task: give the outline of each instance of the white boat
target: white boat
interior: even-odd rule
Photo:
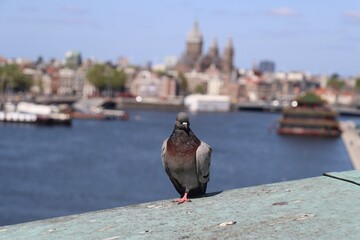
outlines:
[[[35,123],[37,119],[36,115],[35,114],[27,113],[12,112],[8,112],[0,111],[0,121],[5,122],[11,122],[30,123]]]
[[[110,120],[128,120],[129,116],[126,111],[114,109],[116,108],[116,102],[112,100],[103,98],[91,98],[89,99],[82,99],[74,103],[72,107],[76,110],[70,115],[74,118],[79,119],[89,119]]]
[[[231,107],[230,97],[229,96],[217,95],[209,95],[193,94],[185,97],[184,102],[185,105],[189,111],[194,112],[226,112],[230,111]]]
[[[16,106],[12,104],[8,103],[5,106],[5,111],[0,111],[0,121],[3,122],[26,123],[35,123],[51,125],[57,124],[64,125],[71,125],[71,119],[69,114],[60,113],[57,107],[53,106],[43,105],[25,102],[19,102]]]

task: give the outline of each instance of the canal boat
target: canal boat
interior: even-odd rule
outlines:
[[[73,106],[74,111],[71,112],[70,115],[73,119],[86,119],[107,120],[129,120],[129,114],[125,111],[116,109],[116,102],[110,99],[100,98],[91,98],[89,99],[82,99],[74,103]]]
[[[230,98],[229,96],[217,95],[206,95],[196,94],[193,94],[186,96],[184,100],[184,104],[189,111],[192,112],[229,112],[231,109],[231,103]]]
[[[284,108],[282,116],[278,124],[278,134],[299,135],[319,136],[328,137],[338,137],[341,135],[341,131],[339,123],[337,119],[337,113],[326,104],[327,103],[314,93],[308,92],[291,102],[291,106]]]
[[[61,113],[56,106],[52,106],[32,103],[28,102],[19,102],[18,104],[6,103],[2,111],[0,111],[0,122],[13,123],[31,123],[45,125],[64,125],[71,126],[72,122],[69,114]]]

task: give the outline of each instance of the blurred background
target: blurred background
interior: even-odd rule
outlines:
[[[360,121],[360,68],[356,61],[360,52],[360,2],[353,0],[344,2],[312,1],[225,1],[144,1],[16,1],[2,0],[0,6],[0,226],[151,201],[178,197],[162,166],[160,153],[163,140],[171,135],[177,112],[186,111],[190,113],[191,128],[199,138],[213,147],[209,193],[231,189],[318,176],[331,171],[344,171],[354,169],[348,150],[360,143],[357,132]],[[355,137],[348,143],[344,123]]]

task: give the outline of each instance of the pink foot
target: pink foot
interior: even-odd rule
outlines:
[[[189,200],[187,196],[188,194],[186,191],[183,197],[176,200],[173,202],[178,202],[178,204],[181,204],[185,202],[191,202],[190,198]]]

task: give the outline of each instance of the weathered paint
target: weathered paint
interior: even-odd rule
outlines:
[[[215,193],[203,198],[192,199],[191,203],[178,204],[168,200],[154,202],[93,212],[38,221],[15,225],[0,227],[0,239],[135,239],[360,239],[360,188],[357,184],[360,176],[360,170],[341,173],[330,173],[325,176],[306,179],[232,190]]]
[[[355,171],[339,172],[332,172],[324,174],[326,176],[332,177],[341,180],[345,181],[359,185],[360,185],[360,170],[353,170]]]
[[[349,157],[352,162],[354,169],[360,169],[360,136],[355,126],[355,123],[351,121],[346,121],[342,122],[341,121],[342,138],[346,149],[348,153]]]

